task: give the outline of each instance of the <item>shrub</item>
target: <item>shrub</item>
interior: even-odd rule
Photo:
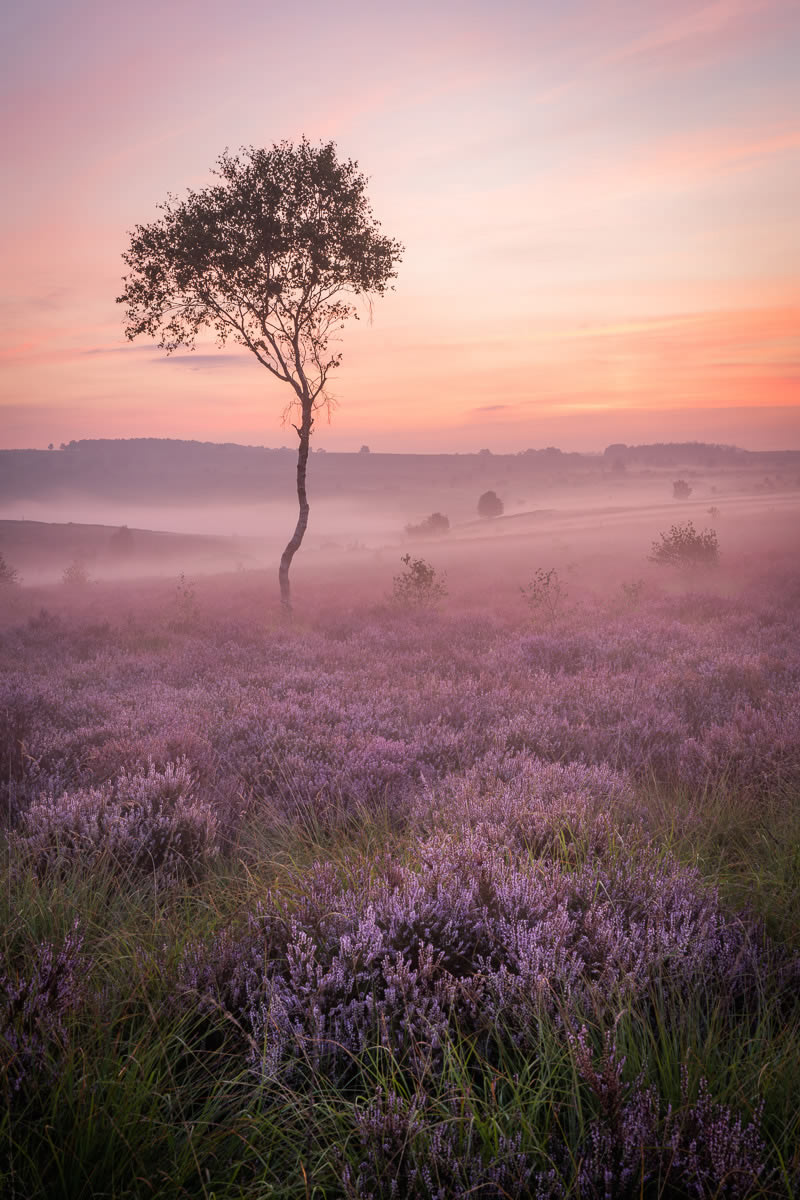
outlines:
[[[435,607],[447,594],[444,578],[439,576],[435,568],[423,558],[413,558],[409,553],[400,558],[405,567],[404,572],[394,577],[392,599],[402,606],[413,608],[426,608]]]
[[[171,628],[178,629],[191,627],[196,621],[199,613],[194,582],[187,579],[183,571],[179,577],[175,592],[176,617],[171,623]]]
[[[16,585],[20,582],[18,571],[6,562],[2,554],[0,554],[0,587]]]
[[[717,566],[719,561],[719,548],[716,532],[708,529],[701,532],[696,531],[692,522],[688,521],[682,525],[673,525],[668,534],[660,533],[660,541],[653,542],[649,561],[662,565],[689,568]]]
[[[82,939],[75,926],[58,952],[49,942],[36,946],[34,962],[28,971],[21,970],[5,955],[0,956],[0,1078],[5,1080],[6,1099],[43,1077],[50,1078],[68,1041],[65,1019],[82,998],[87,963],[82,960]]]
[[[645,847],[634,858],[620,857],[613,835],[607,848],[565,859],[562,814],[552,817],[550,835],[527,845],[502,820],[460,833],[436,835],[418,844],[418,865],[406,866],[387,857],[373,864],[349,864],[346,883],[333,865],[318,863],[304,876],[302,889],[267,893],[241,939],[231,930],[187,950],[182,971],[182,991],[189,1008],[228,1013],[244,1038],[255,1073],[269,1079],[287,1073],[303,1058],[327,1070],[333,1079],[348,1071],[352,1057],[376,1038],[409,1063],[424,1045],[420,1067],[456,1033],[491,1038],[500,1028],[523,1053],[534,1043],[544,1013],[572,1024],[582,1011],[603,1019],[621,1006],[646,1004],[656,982],[671,1020],[678,1016],[688,986],[707,991],[721,1010],[742,1010],[757,992],[757,981],[769,970],[788,992],[794,984],[788,957],[766,941],[756,923],[727,917],[718,899],[693,872]]]
[[[195,873],[202,864],[218,852],[218,823],[211,804],[197,797],[192,777],[186,762],[168,763],[162,773],[151,761],[146,771],[122,772],[113,784],[43,796],[24,813],[16,840],[24,855],[29,856],[40,875],[79,859],[89,864],[108,854],[121,867],[166,878]]]
[[[482,494],[478,501],[477,510],[480,517],[485,518],[495,518],[501,516],[504,511],[504,504],[494,491],[490,490]]]
[[[67,567],[64,571],[62,577],[62,582],[69,587],[85,587],[89,582],[89,576],[85,565],[81,560],[76,558]]]
[[[645,580],[640,578],[629,581],[623,581],[620,585],[620,589],[629,605],[634,608],[638,606],[642,599],[645,591],[646,585]]]
[[[556,569],[552,568],[546,571],[542,568],[538,568],[530,582],[520,590],[524,600],[533,614],[543,616],[550,621],[555,620],[566,596],[566,589],[559,579]]]
[[[693,490],[691,486],[684,480],[680,479],[673,482],[673,498],[682,500],[689,498]]]
[[[448,517],[439,512],[434,512],[418,524],[407,524],[404,531],[410,536],[433,536],[445,534],[449,531],[450,525]]]

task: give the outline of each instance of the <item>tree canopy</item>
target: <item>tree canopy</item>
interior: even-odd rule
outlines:
[[[230,339],[247,348],[270,373],[293,389],[294,397],[288,408],[299,407],[298,497],[300,510],[297,528],[281,559],[281,598],[288,609],[288,568],[305,532],[308,514],[304,477],[315,410],[331,401],[326,386],[342,355],[334,346],[348,317],[359,317],[357,299],[384,295],[396,273],[403,246],[381,232],[366,195],[367,180],[353,160],[339,160],[333,141],[313,147],[305,137],[297,145],[283,140],[270,149],[244,148],[237,155],[225,150],[213,172],[217,182],[200,190],[189,190],[183,200],[171,195],[161,206],[158,220],[134,228],[124,260],[129,270],[119,302],[125,305],[127,338],[148,335],[168,354],[180,347],[193,348],[201,329],[213,332],[221,346]]]

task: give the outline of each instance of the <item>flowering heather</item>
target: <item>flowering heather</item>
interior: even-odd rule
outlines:
[[[725,915],[715,895],[690,871],[643,849],[636,857],[608,852],[573,865],[558,858],[552,833],[542,837],[546,822],[539,813],[537,832],[546,852],[534,858],[522,848],[511,853],[520,814],[516,809],[510,827],[501,823],[432,837],[417,848],[415,867],[389,863],[354,869],[355,878],[345,886],[334,869],[319,863],[287,897],[278,891],[269,895],[240,940],[224,933],[217,944],[196,946],[187,957],[183,979],[192,1005],[197,997],[210,1010],[224,1009],[247,1034],[254,1068],[271,1076],[299,1061],[310,1061],[334,1073],[346,1070],[349,1059],[376,1039],[400,1056],[429,1055],[458,1032],[491,1039],[502,1036],[525,1048],[542,1013],[569,1023],[573,1014],[647,1002],[651,987],[679,999],[688,988],[728,1005],[744,1002],[763,976],[773,973],[771,954],[758,929]]]
[[[32,964],[26,968],[18,966],[8,953],[0,962],[0,1066],[6,1094],[19,1092],[36,1076],[47,1075],[57,1071],[59,1057],[66,1048],[68,1037],[66,1018],[82,1000],[87,965],[82,953],[83,938],[77,931],[77,926],[69,933],[58,951],[49,943],[41,943],[35,947]]]
[[[31,860],[39,874],[77,860],[89,868],[101,857],[108,857],[114,866],[169,878],[196,872],[217,853],[217,818],[210,804],[197,797],[194,782],[185,762],[167,764],[161,772],[151,762],[146,770],[120,774],[112,784],[41,796],[22,815],[18,832],[12,833],[12,847],[23,860]]]
[[[3,786],[11,815],[46,791],[54,796],[112,783],[121,771],[145,770],[184,757],[225,827],[246,806],[295,813],[311,809],[324,824],[365,807],[388,807],[401,822],[410,799],[448,774],[465,770],[492,754],[610,766],[631,776],[680,784],[694,793],[718,783],[757,798],[770,790],[800,786],[800,618],[796,605],[686,596],[654,600],[647,612],[571,616],[560,627],[534,633],[499,616],[426,616],[386,611],[325,618],[316,629],[277,630],[264,637],[232,615],[176,633],[169,608],[161,632],[143,635],[135,626],[40,617],[1,637],[6,676],[2,701]]]
[[[799,1189],[797,1062],[800,973],[790,927],[797,889],[796,800],[800,788],[800,591],[790,578],[737,596],[644,594],[581,608],[578,583],[570,577],[571,608],[534,627],[515,593],[516,611],[454,612],[385,603],[266,629],[238,578],[212,612],[206,584],[191,585],[191,613],[176,621],[174,587],[148,593],[129,615],[123,591],[55,589],[67,612],[38,611],[0,633],[0,783],[6,852],[7,955],[0,970],[0,1056],[18,1120],[0,1123],[0,1181],[27,1195],[128,1195],[132,1180],[151,1179],[153,1195],[243,1195],[581,1200],[669,1197],[789,1198]],[[85,1020],[75,1021],[90,959],[97,988]],[[74,931],[59,949],[61,933],[79,913],[88,951]],[[750,894],[763,922],[730,898]],[[771,924],[770,896],[787,915]]]

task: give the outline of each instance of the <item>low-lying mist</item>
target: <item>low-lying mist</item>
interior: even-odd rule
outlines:
[[[545,496],[501,495],[503,514],[482,520],[477,513],[477,497],[462,488],[440,497],[436,507],[428,490],[399,499],[387,492],[376,496],[314,499],[312,483],[310,525],[291,571],[300,600],[304,580],[323,572],[342,579],[342,592],[354,601],[356,577],[374,594],[391,584],[391,573],[406,552],[429,561],[448,573],[453,594],[483,591],[488,597],[524,585],[526,575],[538,568],[553,568],[582,580],[646,573],[648,552],[660,533],[690,520],[698,531],[709,527],[717,533],[724,567],[753,552],[796,550],[800,491],[748,495],[708,480],[684,499],[674,500],[668,480],[658,479],[607,479],[577,488],[553,485]],[[69,496],[56,500],[6,504],[0,522],[0,552],[28,584],[56,584],[76,562],[90,581],[185,575],[197,576],[274,568],[297,520],[296,502],[290,492],[283,501],[173,505],[100,504],[93,497]],[[433,511],[442,515],[445,532],[426,537],[420,528]]]

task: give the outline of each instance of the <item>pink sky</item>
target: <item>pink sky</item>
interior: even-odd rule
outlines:
[[[800,448],[800,9],[795,0],[547,0],[389,4],[380,0],[281,7],[258,0],[141,2],[29,0],[3,17],[0,55],[5,131],[1,230],[0,446],[40,446],[85,437],[165,436],[274,445],[293,444],[294,434],[280,427],[286,391],[245,353],[218,352],[211,339],[193,355],[167,359],[152,345],[125,342],[118,296],[128,229],[153,219],[165,194],[203,185],[222,149],[295,138],[332,139],[371,176],[370,197],[385,230],[407,246],[394,293],[343,335],[344,365],[333,382],[339,408],[316,435],[318,446],[336,449],[512,451],[547,444],[592,451],[614,441],[716,440],[754,448]]]

